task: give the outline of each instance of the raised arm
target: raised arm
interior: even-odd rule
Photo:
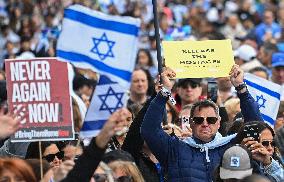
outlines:
[[[160,162],[162,163],[166,162],[168,154],[168,149],[170,142],[174,139],[167,134],[166,134],[162,128],[161,124],[163,119],[164,109],[165,111],[166,104],[168,97],[165,91],[160,91],[150,104],[147,111],[142,124],[141,131],[142,136],[145,140],[150,149]],[[170,80],[174,78],[175,76],[175,72],[168,68],[163,71],[163,72],[161,76],[163,81],[163,88],[169,92],[171,91],[173,85]]]
[[[119,131],[123,128],[119,127],[118,127],[120,115],[121,110],[120,110],[113,113],[108,120],[104,125],[98,136],[95,138],[93,138],[89,146],[84,149],[83,153],[78,159],[74,167],[68,174],[66,178],[61,181],[63,182],[89,182],[93,174],[100,162],[104,154],[107,144],[112,136],[118,131]]]
[[[253,121],[263,121],[263,119],[259,110],[258,104],[255,101],[248,91],[245,85],[244,80],[244,74],[243,70],[240,69],[238,65],[234,65],[230,73],[230,79],[234,87],[236,88],[238,97],[239,97],[240,101],[241,112],[244,118],[245,123],[246,122]]]

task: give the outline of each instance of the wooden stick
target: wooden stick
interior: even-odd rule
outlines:
[[[41,141],[39,141],[39,149],[40,163],[40,171],[41,179],[43,179],[43,166],[42,153],[41,145]]]

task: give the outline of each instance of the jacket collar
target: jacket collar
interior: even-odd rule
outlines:
[[[197,148],[201,148],[205,147],[209,149],[213,149],[227,144],[238,134],[233,134],[225,137],[221,137],[223,136],[218,132],[217,132],[213,140],[207,143],[204,142],[200,140],[195,137],[189,137],[183,140],[184,142],[188,144],[192,147]]]

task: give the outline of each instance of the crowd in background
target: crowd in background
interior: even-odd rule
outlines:
[[[0,157],[0,181],[23,181],[27,182],[42,181],[81,181],[104,182],[179,181],[237,181],[254,182],[269,181],[284,182],[284,94],[282,94],[280,106],[274,126],[266,124],[261,117],[257,107],[242,82],[243,72],[248,72],[278,84],[284,87],[284,2],[273,0],[157,0],[161,40],[214,40],[231,39],[236,64],[233,68],[230,77],[215,79],[218,86],[218,97],[207,102],[207,84],[209,79],[186,78],[159,85],[155,34],[151,0],[0,0],[0,136],[1,140]],[[77,3],[111,15],[131,16],[141,19],[141,27],[139,33],[138,48],[135,67],[132,76],[127,106],[113,113],[97,137],[93,138],[89,146],[85,147],[78,136],[86,111],[90,104],[90,99],[97,82],[98,75],[90,70],[74,68],[72,107],[76,139],[71,141],[49,142],[42,142],[41,148],[43,161],[43,175],[41,177],[38,142],[11,143],[9,136],[19,129],[19,118],[8,109],[4,60],[13,58],[26,59],[37,57],[56,57],[56,43],[59,36],[65,7]],[[204,143],[211,143],[198,136],[198,128],[206,124],[213,131],[211,138],[224,137],[229,142],[218,148],[198,148],[200,143],[193,143],[190,139]],[[245,129],[247,125],[256,125],[260,137],[254,140],[246,138]],[[209,108],[214,108],[216,116],[203,118],[194,116]],[[176,106],[164,99],[166,91],[170,91],[177,102]],[[172,77],[174,73],[167,69],[163,75],[164,80]],[[239,159],[234,163],[233,158]],[[181,155],[186,151],[188,155]]]

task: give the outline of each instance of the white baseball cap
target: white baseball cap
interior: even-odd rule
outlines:
[[[256,50],[251,46],[249,45],[244,44],[246,45],[241,45],[239,48],[234,51],[234,56],[237,57],[238,57],[246,62],[250,61],[254,58],[255,58],[257,54]]]

